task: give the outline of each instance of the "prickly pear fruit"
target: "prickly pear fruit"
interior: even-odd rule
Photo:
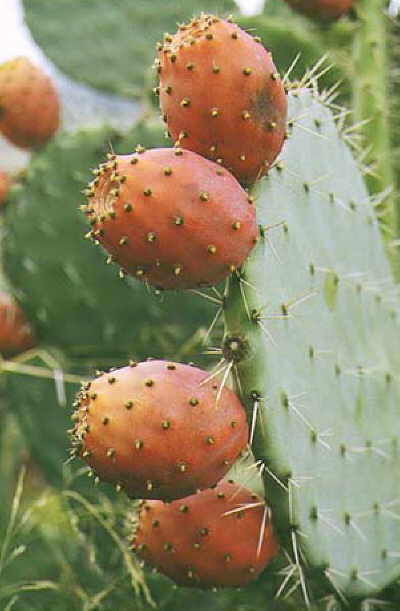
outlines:
[[[285,0],[293,9],[317,20],[333,20],[338,19],[350,10],[355,0]]]
[[[34,347],[36,343],[36,339],[34,333],[21,308],[9,294],[4,292],[0,292],[0,352],[2,356],[7,357],[13,356]]]
[[[10,141],[17,146],[24,149],[33,149],[43,146],[53,135],[59,126],[59,106],[58,95],[50,79],[41,69],[34,65],[25,57],[17,57],[0,65],[0,132]]]
[[[190,151],[179,149],[152,149],[144,152],[139,148],[137,153],[122,156],[110,155],[108,161],[100,166],[88,190],[89,203],[86,209],[93,230],[87,235],[103,246],[124,271],[162,289],[180,289],[211,285],[220,282],[243,263],[257,239],[257,228],[253,200],[227,170]]]
[[[9,189],[10,182],[8,176],[5,172],[1,171],[0,172],[0,206],[1,206],[5,203],[6,199]]]
[[[155,64],[160,76],[159,96],[162,112],[172,138],[186,148],[194,151],[227,167],[242,184],[250,184],[267,172],[282,148],[286,131],[287,101],[285,90],[271,56],[258,39],[251,36],[234,24],[216,17],[203,14],[186,25],[182,25],[174,36],[166,35],[158,47],[159,51]]]
[[[231,481],[221,481],[215,488],[206,490],[180,500],[167,504],[160,501],[145,501],[141,506],[138,523],[133,542],[133,548],[141,558],[175,581],[179,585],[203,588],[218,587],[240,587],[255,579],[278,552],[278,545],[270,521],[269,511],[263,499]]]
[[[172,499],[181,498],[198,490],[215,484],[227,471],[247,444],[248,430],[245,412],[237,396],[229,389],[209,380],[207,372],[189,365],[153,360],[131,365],[102,375],[84,387],[77,399],[73,437],[81,455],[101,479],[116,484],[134,498]]]

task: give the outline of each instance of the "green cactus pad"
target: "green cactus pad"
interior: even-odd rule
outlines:
[[[99,89],[130,97],[140,97],[144,84],[144,70],[153,63],[156,42],[168,31],[175,32],[178,22],[185,21],[201,11],[227,15],[236,8],[233,0],[141,0],[134,2],[130,0],[92,0],[84,2],[73,0],[24,0],[26,19],[36,41],[43,49],[52,61],[68,75]]]
[[[302,587],[307,601],[311,596],[311,575],[316,575],[343,597],[371,597],[400,575],[400,396],[399,306],[398,291],[392,280],[373,207],[356,163],[337,129],[331,112],[316,93],[295,90],[290,96],[290,135],[279,163],[259,185],[256,195],[262,239],[244,268],[242,278],[232,280],[226,302],[225,358],[233,360],[239,388],[256,425],[254,452],[265,468],[266,490],[283,543],[291,548],[294,578]]]
[[[150,120],[144,121],[123,137],[107,128],[84,130],[69,134],[62,133],[44,150],[34,157],[21,184],[14,188],[6,214],[4,244],[4,266],[16,294],[29,318],[36,328],[40,342],[59,348],[74,357],[109,357],[116,361],[151,356],[186,358],[188,354],[180,354],[177,346],[182,347],[201,328],[207,326],[214,307],[206,301],[187,294],[151,294],[145,285],[129,278],[121,279],[116,265],[106,265],[106,255],[83,237],[90,227],[78,206],[85,202],[81,191],[87,184],[91,168],[95,168],[112,146],[119,153],[132,151],[137,144],[148,146],[167,146],[160,125]]]

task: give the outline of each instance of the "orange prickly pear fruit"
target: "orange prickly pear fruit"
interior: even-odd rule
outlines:
[[[116,484],[134,498],[177,499],[215,484],[222,478],[247,444],[248,430],[245,411],[240,401],[233,391],[208,379],[208,373],[198,368],[183,364],[153,360],[131,365],[104,374],[85,386],[77,398],[73,436],[79,454],[89,464],[100,479]]]
[[[287,107],[287,96],[281,79],[275,66],[270,52],[265,49],[260,41],[230,22],[211,15],[204,14],[181,26],[175,35],[166,35],[158,47],[158,56],[155,64],[160,80],[158,91],[162,113],[172,138],[182,146],[217,162],[229,169],[242,184],[249,185],[266,173],[281,150],[286,135]]]
[[[133,548],[142,559],[172,579],[179,585],[203,588],[220,587],[240,587],[255,579],[278,552],[278,544],[273,532],[269,512],[264,500],[243,487],[231,481],[221,481],[215,488],[206,490],[180,500],[167,504],[160,501],[144,501],[140,510],[138,523],[133,542]]]
[[[100,243],[125,272],[161,289],[188,289],[216,284],[242,265],[257,240],[258,230],[253,200],[227,170],[191,151],[180,149],[153,149],[145,151],[139,148],[133,155],[110,155],[108,162],[101,164],[87,190],[88,204],[85,211],[93,228],[87,236]]]
[[[0,131],[11,143],[23,149],[35,149],[44,145],[55,133],[59,125],[59,104],[58,95],[52,81],[40,68],[33,64],[25,57],[17,57],[0,65]]]

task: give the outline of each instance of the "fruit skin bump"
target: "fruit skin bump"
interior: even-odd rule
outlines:
[[[286,0],[284,1],[292,7],[295,10],[317,20],[337,20],[350,10],[354,3],[354,0]]]
[[[27,350],[36,346],[36,340],[34,332],[31,326],[27,320],[21,308],[10,294],[4,292],[0,292],[0,352],[3,357],[9,357],[14,356]]]
[[[273,532],[269,511],[263,500],[242,486],[230,481],[221,481],[216,487],[168,504],[158,501],[146,501],[142,504],[132,547],[142,559],[172,579],[179,585],[196,587],[205,589],[213,587],[240,587],[255,579],[278,552],[278,544]]]
[[[198,368],[183,364],[154,360],[131,365],[104,374],[84,386],[75,403],[75,427],[72,433],[77,452],[89,464],[100,479],[113,483],[133,498],[148,498],[168,500],[184,497],[196,491],[213,485],[221,479],[246,446],[248,438],[248,428],[245,411],[236,395],[225,386],[219,393],[220,385],[213,380],[208,380],[208,373]]]
[[[33,64],[25,57],[18,57],[0,65],[0,131],[11,143],[23,149],[36,149],[42,147],[54,134],[59,126],[60,112],[58,94],[51,80],[40,68]]]
[[[159,92],[161,109],[171,137],[181,145],[221,164],[229,169],[243,185],[250,185],[267,172],[281,150],[285,138],[287,114],[287,98],[282,81],[272,59],[271,53],[264,48],[258,38],[254,38],[231,22],[209,15],[203,15],[182,26],[174,36],[166,35],[158,47],[158,55],[155,66],[160,78]]]
[[[96,176],[87,189],[88,204],[85,210],[93,229],[86,235],[103,246],[123,271],[162,289],[187,289],[216,284],[242,265],[257,240],[258,231],[253,200],[227,170],[193,152],[181,149],[151,149],[146,151],[137,146],[137,153],[121,156],[109,155],[109,160],[94,171]]]

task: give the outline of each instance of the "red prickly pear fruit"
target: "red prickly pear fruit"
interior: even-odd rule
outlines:
[[[308,16],[318,20],[334,20],[338,19],[348,12],[354,3],[354,0],[285,0],[293,9]]]
[[[247,444],[248,430],[245,411],[237,396],[225,386],[219,393],[220,385],[208,379],[208,373],[198,368],[187,365],[155,360],[130,365],[102,375],[84,387],[76,400],[75,425],[72,434],[77,453],[89,464],[100,479],[115,484],[133,498],[176,499],[212,485],[222,478]]]
[[[93,229],[86,235],[101,244],[123,271],[162,289],[187,289],[215,284],[224,279],[243,263],[257,240],[258,231],[253,200],[227,170],[190,151],[179,149],[153,149],[146,151],[138,147],[136,153],[122,156],[110,155],[108,161],[95,170],[96,177],[89,185],[87,192],[89,204],[85,210]]]
[[[8,176],[5,172],[1,171],[0,172],[0,207],[4,205],[5,204],[9,189],[10,185],[10,181]]]
[[[17,57],[0,65],[0,131],[11,143],[23,149],[35,149],[44,145],[55,133],[59,125],[59,106],[58,95],[49,77],[39,68],[33,64],[25,57]]]
[[[218,162],[228,168],[243,185],[250,185],[266,173],[281,150],[285,138],[287,114],[287,96],[282,82],[270,54],[259,41],[232,23],[216,17],[204,14],[181,27],[174,36],[166,35],[163,42],[158,45],[159,52],[155,64],[160,80],[159,93],[162,112],[172,138],[186,148]]]
[[[5,357],[10,357],[32,348],[36,345],[36,339],[34,333],[21,308],[9,294],[0,291],[0,353]]]
[[[263,499],[231,481],[221,481],[216,487],[168,504],[158,501],[145,501],[141,506],[138,523],[132,547],[142,559],[172,579],[179,585],[203,588],[220,587],[241,587],[257,577],[278,552],[278,544],[274,535],[270,519],[270,513]]]

